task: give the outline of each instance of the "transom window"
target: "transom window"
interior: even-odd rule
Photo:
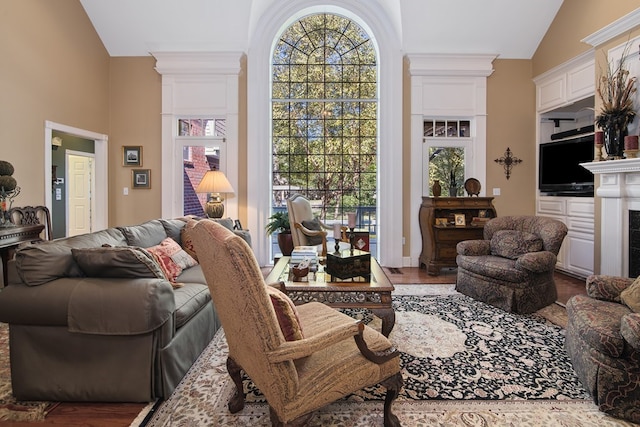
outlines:
[[[352,20],[333,14],[315,14],[300,19],[283,32],[276,44],[272,59],[272,197],[274,211],[283,208],[287,197],[294,193],[301,193],[311,200],[318,217],[327,222],[343,221],[347,211],[358,211],[358,228],[369,228],[371,235],[375,234],[378,121],[378,67],[375,48],[368,34]]]

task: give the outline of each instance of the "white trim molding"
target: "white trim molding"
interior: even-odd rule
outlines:
[[[582,39],[581,41],[595,47],[599,46],[616,37],[638,26],[640,19],[640,8],[638,8],[588,36]]]

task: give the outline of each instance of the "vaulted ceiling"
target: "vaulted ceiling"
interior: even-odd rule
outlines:
[[[341,5],[366,1],[373,7],[382,8],[393,24],[401,42],[403,51],[409,53],[494,54],[501,58],[531,59],[561,5],[561,0],[329,0],[328,4]],[[80,0],[110,56],[145,56],[157,51],[247,51],[254,30],[264,12],[285,2],[293,2],[298,0]]]

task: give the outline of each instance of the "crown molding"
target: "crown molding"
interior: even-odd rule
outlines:
[[[640,22],[640,7],[608,25],[581,40],[581,41],[590,45],[596,47],[638,26]]]
[[[493,73],[492,61],[498,56],[494,54],[430,54],[417,53],[406,55],[410,62],[409,69],[411,76],[464,76],[487,77]]]
[[[156,70],[160,75],[181,74],[234,75],[239,74],[241,69],[240,62],[243,52],[154,52],[150,53],[156,58]]]

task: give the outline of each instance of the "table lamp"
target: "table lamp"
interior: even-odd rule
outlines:
[[[221,218],[224,213],[224,207],[223,203],[224,199],[219,193],[232,193],[234,192],[233,188],[223,172],[216,170],[208,170],[196,189],[196,193],[208,193],[209,197],[205,207],[205,211],[208,217],[213,218]]]

